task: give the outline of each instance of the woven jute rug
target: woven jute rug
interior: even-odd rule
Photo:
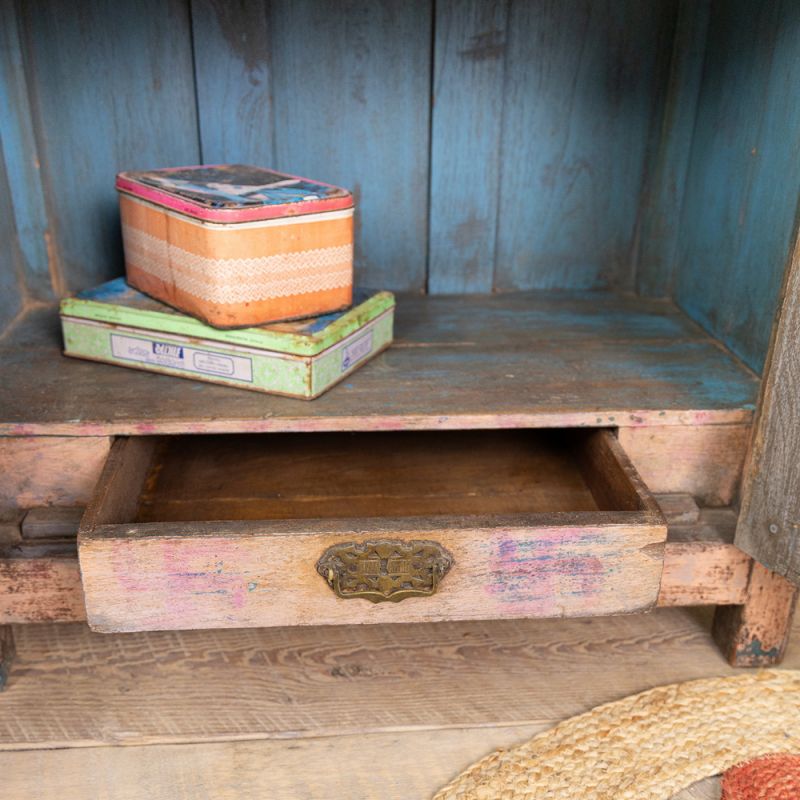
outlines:
[[[434,800],[643,800],[666,800],[698,780],[721,773],[742,762],[770,753],[800,753],[800,671],[771,670],[725,678],[706,679],[661,687],[602,706],[566,721],[519,746],[494,752],[472,766],[436,794]]]

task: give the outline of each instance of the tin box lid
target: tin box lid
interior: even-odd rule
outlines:
[[[116,180],[116,189],[164,207],[202,220],[224,222],[252,221],[337,210],[353,207],[352,195],[345,189],[320,182],[259,167],[236,164],[219,165],[194,166],[119,173]]]
[[[308,319],[233,330],[221,330],[207,325],[195,318],[181,313],[129,286],[123,278],[119,278],[62,300],[60,306],[61,316],[85,319],[166,333],[174,333],[196,338],[217,341],[288,354],[309,356],[318,354],[395,306],[394,294],[384,291],[376,292],[357,289],[354,293],[354,304],[348,309]]]

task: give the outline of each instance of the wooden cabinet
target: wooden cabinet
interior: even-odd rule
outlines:
[[[320,0],[140,3],[77,3],[68,15],[52,0],[22,4],[0,0],[0,233],[7,245],[0,254],[0,623],[82,620],[104,630],[603,614],[639,611],[657,605],[718,604],[715,635],[735,664],[773,663],[782,654],[798,583],[797,233],[800,105],[788,87],[800,85],[799,6],[789,3],[570,0],[557,4],[472,0],[351,2],[342,10]],[[115,172],[224,161],[253,162],[346,186],[356,197],[356,283],[398,291],[396,342],[384,355],[311,404],[62,358],[54,301],[122,272]],[[361,565],[410,593],[400,603],[339,596],[326,554],[337,545],[353,545]],[[440,565],[412,590],[403,546],[431,541],[440,547]],[[367,542],[400,542],[391,556],[364,553]],[[89,505],[79,537],[63,523]]]

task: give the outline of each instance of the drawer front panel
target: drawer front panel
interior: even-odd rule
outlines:
[[[350,526],[318,533],[294,529],[265,531],[258,523],[226,523],[174,524],[170,536],[154,532],[151,524],[112,533],[101,529],[82,542],[80,553],[88,620],[94,629],[108,632],[189,628],[398,622],[525,617],[587,616],[642,611],[652,606],[660,583],[665,529],[659,525],[590,525],[524,528],[496,526],[466,529],[457,528],[353,531]],[[317,562],[326,549],[340,543],[368,541],[388,534],[394,539],[434,539],[452,554],[454,563],[431,597],[410,597],[399,603],[338,598],[317,570]]]
[[[116,441],[79,531],[79,554],[88,621],[96,630],[110,631],[596,615],[642,611],[656,604],[662,570],[667,523],[613,434],[607,431],[562,432],[496,432],[328,435],[283,439],[266,435],[261,440],[135,438]]]

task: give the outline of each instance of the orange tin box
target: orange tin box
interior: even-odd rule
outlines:
[[[353,261],[353,198],[346,189],[253,166],[235,165],[213,165],[119,173],[115,185],[119,192],[127,279],[136,288],[217,328],[235,328],[319,315],[343,309],[352,303]]]

